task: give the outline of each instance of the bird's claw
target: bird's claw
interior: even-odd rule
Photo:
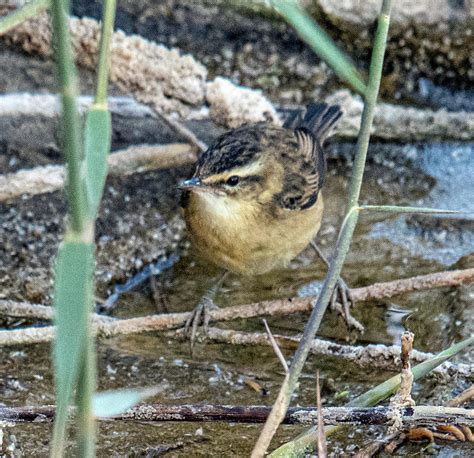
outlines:
[[[350,314],[350,308],[354,306],[355,302],[347,285],[343,279],[339,278],[331,297],[330,304],[331,309],[335,311],[341,315],[348,329],[355,329],[360,332],[364,332],[364,326]]]
[[[199,326],[202,324],[204,334],[207,334],[208,329],[211,316],[210,311],[218,308],[218,307],[211,298],[204,296],[200,301],[191,313],[191,315],[185,324],[184,331],[185,335],[189,337],[190,342],[191,352],[193,354],[194,347]]]

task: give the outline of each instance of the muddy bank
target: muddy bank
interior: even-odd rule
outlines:
[[[107,290],[116,283],[121,283],[148,264],[179,250],[178,244],[183,241],[183,224],[181,219],[173,216],[178,211],[175,187],[177,174],[168,172],[136,175],[127,179],[109,179],[107,185],[97,227],[98,261],[96,273],[98,299],[107,297]],[[19,201],[0,207],[2,256],[0,262],[1,294],[3,298],[23,300],[38,303],[50,303],[50,298],[53,261],[64,230],[65,202],[62,191]]]

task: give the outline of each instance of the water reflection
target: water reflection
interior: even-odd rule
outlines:
[[[405,323],[406,319],[413,311],[400,308],[395,304],[391,304],[386,310],[384,315],[386,326],[386,331],[388,335],[392,337],[392,343],[398,345],[399,345],[401,340],[401,336],[406,329]]]

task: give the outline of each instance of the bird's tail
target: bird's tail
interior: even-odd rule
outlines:
[[[284,127],[296,129],[301,128],[306,128],[316,136],[322,144],[325,139],[328,135],[343,113],[339,105],[329,105],[325,103],[309,104],[303,117],[301,113],[292,116],[284,122]]]

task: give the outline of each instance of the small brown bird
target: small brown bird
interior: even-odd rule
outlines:
[[[247,124],[221,135],[210,148],[201,155],[192,178],[183,182],[180,187],[183,191],[182,202],[187,227],[192,244],[200,256],[228,271],[246,275],[262,274],[285,266],[312,242],[320,228],[324,206],[321,191],[325,180],[326,161],[323,149],[324,140],[342,114],[339,106],[330,106],[324,103],[309,105],[304,116],[299,115],[287,120],[282,128],[265,123]]]

